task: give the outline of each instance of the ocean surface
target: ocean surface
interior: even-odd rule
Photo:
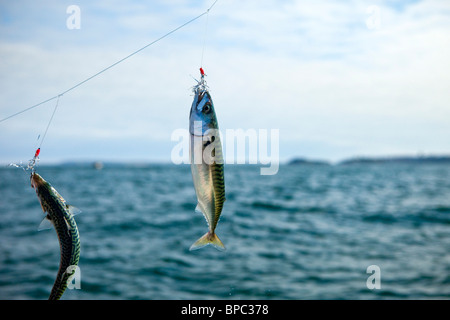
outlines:
[[[281,165],[277,175],[262,176],[257,165],[225,165],[226,202],[216,231],[228,250],[220,252],[210,246],[191,252],[189,246],[208,230],[204,217],[195,212],[196,200],[189,165],[132,165],[114,166],[106,164],[101,171],[89,166],[39,166],[37,172],[54,186],[68,202],[83,211],[75,217],[81,238],[80,289],[67,289],[61,299],[222,299],[445,299],[450,299],[450,164]],[[0,174],[0,299],[47,299],[58,269],[60,256],[58,240],[54,230],[36,231],[44,216],[34,190],[30,187],[29,173],[17,168],[2,167]],[[368,266],[376,266],[378,271],[368,271]],[[379,289],[367,285],[380,284]]]

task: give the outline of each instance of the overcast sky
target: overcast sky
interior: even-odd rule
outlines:
[[[281,162],[296,156],[335,161],[354,156],[450,154],[450,1],[381,1],[279,1],[219,0],[208,14],[178,31],[60,98],[59,106],[42,146],[41,164],[58,161],[89,160],[170,161],[171,151],[178,142],[170,141],[174,130],[187,127],[192,96],[193,76],[198,78],[204,41],[203,63],[221,130],[232,129],[279,129],[279,149]],[[72,1],[0,1],[0,119],[57,95],[205,11],[215,1]],[[56,99],[32,110],[0,123],[0,163],[25,161],[32,157],[50,119]],[[71,4],[80,7],[80,29],[68,29],[67,20],[71,15],[65,11]]]

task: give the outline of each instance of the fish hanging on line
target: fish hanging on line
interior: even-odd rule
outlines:
[[[80,210],[67,204],[61,195],[46,181],[38,174],[33,171],[31,175],[31,187],[35,189],[42,208],[46,216],[40,225],[38,230],[48,229],[53,225],[56,231],[60,245],[60,252],[61,256],[59,269],[48,300],[59,300],[78,269],[78,264],[80,256],[80,239],[78,229],[74,217]]]
[[[195,250],[210,244],[222,252],[226,248],[216,234],[215,230],[219,220],[225,200],[224,165],[222,150],[222,146],[218,129],[218,123],[213,104],[213,102],[204,78],[205,74],[202,68],[200,68],[201,75],[201,79],[193,89],[195,94],[190,113],[190,154],[191,170],[198,203],[195,211],[203,214],[207,221],[208,225],[208,232],[196,241],[190,248],[190,250]]]

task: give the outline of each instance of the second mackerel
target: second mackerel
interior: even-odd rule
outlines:
[[[46,181],[38,174],[33,172],[31,176],[31,185],[35,190],[40,202],[42,208],[46,216],[39,227],[39,230],[46,229],[53,225],[56,231],[59,240],[61,257],[59,269],[52,289],[48,300],[59,300],[63,294],[77,269],[80,256],[80,239],[77,225],[73,216],[80,211],[79,210],[67,204],[60,194]]]

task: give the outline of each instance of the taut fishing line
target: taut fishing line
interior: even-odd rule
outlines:
[[[39,145],[38,149],[40,149],[48,131],[50,125],[52,121],[57,109],[59,105],[59,103],[60,95],[57,97],[57,101],[54,109],[50,119],[47,125],[46,129]]]
[[[201,60],[200,67],[203,67],[203,60],[205,48],[207,32],[208,25],[209,11],[208,9],[206,16],[206,20],[204,34],[203,44],[202,49]],[[217,3],[217,0],[216,1]]]
[[[215,4],[218,0],[216,0],[213,4],[206,12],[206,19],[204,32],[203,39],[202,52],[201,52],[200,73],[201,77],[199,81],[193,77],[193,78],[197,83],[197,85],[193,87],[194,93],[196,89],[196,88],[200,88],[204,91],[206,91],[208,87],[206,83],[205,77],[206,75],[203,68],[203,63],[204,55],[206,44],[208,25],[209,15],[209,11]]]

